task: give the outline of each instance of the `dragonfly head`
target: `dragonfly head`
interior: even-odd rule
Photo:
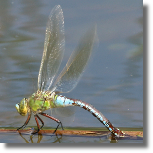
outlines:
[[[16,106],[15,106],[17,110],[17,111],[20,115],[25,116],[27,114],[28,110],[27,103],[27,99],[25,98],[23,98],[20,103],[16,104]]]

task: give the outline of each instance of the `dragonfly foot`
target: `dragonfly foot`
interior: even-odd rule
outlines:
[[[61,121],[58,121],[58,124],[54,132],[53,131],[53,135],[57,130],[60,124],[63,131],[64,129]]]
[[[40,129],[36,130],[37,131],[30,133],[33,135],[34,135],[40,131]]]
[[[20,129],[23,129],[27,126],[24,125],[22,126],[18,128],[17,129],[18,132]]]

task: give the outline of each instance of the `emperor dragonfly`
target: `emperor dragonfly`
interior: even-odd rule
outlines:
[[[95,26],[87,32],[74,52],[71,55],[66,65],[58,77],[55,79],[57,73],[62,60],[65,46],[64,25],[64,21],[63,12],[59,4],[53,8],[50,14],[47,24],[45,39],[44,45],[44,49],[38,76],[38,88],[36,92],[32,94],[29,98],[22,99],[20,103],[16,104],[16,108],[19,114],[23,116],[28,115],[26,122],[21,127],[17,129],[25,128],[31,118],[31,114],[34,114],[35,119],[38,127],[37,131],[32,133],[33,134],[38,133],[40,129],[44,126],[44,122],[42,120],[38,115],[39,114],[49,118],[59,123],[54,132],[58,129],[59,125],[63,128],[61,121],[45,113],[43,111],[53,108],[71,106],[78,106],[90,112],[94,116],[102,123],[103,123],[108,130],[116,136],[122,136],[123,132],[113,126],[107,118],[100,112],[91,105],[79,100],[67,98],[61,95],[58,95],[58,93],[63,93],[70,92],[76,86],[83,71],[90,57],[93,47],[95,41],[96,33],[96,26]],[[39,125],[38,120],[41,120],[42,126]]]

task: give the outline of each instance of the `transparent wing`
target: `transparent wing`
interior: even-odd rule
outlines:
[[[96,26],[95,26],[87,32],[81,40],[78,46],[75,51],[74,50],[70,57],[66,65],[56,80],[54,86],[53,90],[55,91],[62,92],[69,92],[76,86],[83,71],[90,57],[92,50],[96,35]]]
[[[42,59],[38,76],[38,90],[42,91],[46,90],[50,90],[49,89],[58,70],[61,63],[65,46],[64,27],[64,21],[63,12],[60,6],[61,5],[58,5],[53,8],[50,14],[49,19],[47,23],[46,32],[45,36],[44,49]]]

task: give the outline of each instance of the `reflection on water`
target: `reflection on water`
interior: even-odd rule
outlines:
[[[143,15],[142,2],[138,0],[132,1],[122,1],[116,0],[116,3],[110,2],[98,1],[88,2],[88,6],[85,2],[77,3],[66,1],[58,1],[61,6],[62,6],[65,18],[66,50],[63,64],[67,61],[70,54],[75,47],[83,32],[94,23],[97,23],[97,31],[99,39],[99,45],[94,52],[90,62],[79,83],[75,90],[65,96],[78,99],[80,99],[89,103],[90,103],[100,111],[117,127],[143,127],[143,57],[142,53],[143,49],[142,39],[142,17]],[[0,127],[19,127],[23,122],[24,118],[18,115],[15,109],[15,104],[20,101],[23,97],[27,97],[37,89],[37,79],[43,48],[46,24],[49,13],[53,7],[58,2],[49,0],[41,1],[32,1],[34,2],[23,1],[13,2],[5,0],[0,2],[0,86],[0,116],[1,114],[0,123]],[[75,119],[70,126],[91,127],[101,127],[102,125],[93,117],[87,112],[77,108],[75,115]],[[49,121],[44,118],[45,125],[55,127],[57,125]],[[30,123],[31,127],[36,124],[33,118]]]
[[[83,134],[83,131],[79,131],[78,135],[72,134],[71,136],[71,130],[66,132],[69,132],[66,134],[62,133],[58,134],[57,133],[55,134],[47,133],[47,130],[44,135],[40,133],[37,135],[27,135],[23,133],[19,133],[20,136],[25,143],[39,143],[43,142],[50,143],[81,143],[79,142],[88,143],[108,143],[122,143],[126,142],[133,143],[134,140],[136,144],[137,143],[142,143],[143,141],[143,137],[135,134],[132,130],[133,134],[131,132],[131,135],[127,134],[123,137],[116,137],[112,134],[105,131],[105,133],[103,130],[103,134],[97,131],[97,135],[95,131],[94,130],[93,133],[95,132],[95,135],[89,134]],[[90,131],[88,132],[92,132],[92,131]],[[132,129],[134,130],[136,129]]]
[[[87,142],[86,141],[88,142],[89,144],[90,140],[89,140],[91,137],[91,142],[94,140],[92,139],[96,139],[93,141],[96,143],[101,143],[105,141],[110,141],[110,143],[116,143],[119,141],[113,136],[115,135],[110,135],[109,137],[103,136],[92,137],[88,136],[74,136],[76,135],[72,136],[66,136],[61,134],[59,135],[55,134],[57,135],[54,134],[46,136],[41,135],[43,134],[34,135],[36,136],[30,135],[32,136],[22,135],[20,132],[19,134],[21,137],[25,142],[26,143],[40,143],[43,139],[45,140],[46,138],[44,137],[49,137],[49,142],[52,143],[60,143],[64,142],[69,143],[80,143],[79,141]],[[71,142],[71,140],[70,142],[68,138],[70,137],[72,139],[73,137],[73,141]],[[82,140],[80,139],[85,139],[87,140]],[[67,139],[67,141],[67,142],[66,141],[66,139]]]
[[[25,136],[20,133],[19,134],[21,137],[25,142],[26,143],[40,143],[43,138],[43,135],[41,134],[39,134],[36,136],[31,135],[28,141],[28,137],[26,140]],[[62,140],[62,135],[52,135],[54,136],[50,135],[50,137],[53,137],[52,140],[53,138],[52,143],[60,143],[61,138]],[[34,141],[37,140],[36,142]]]

